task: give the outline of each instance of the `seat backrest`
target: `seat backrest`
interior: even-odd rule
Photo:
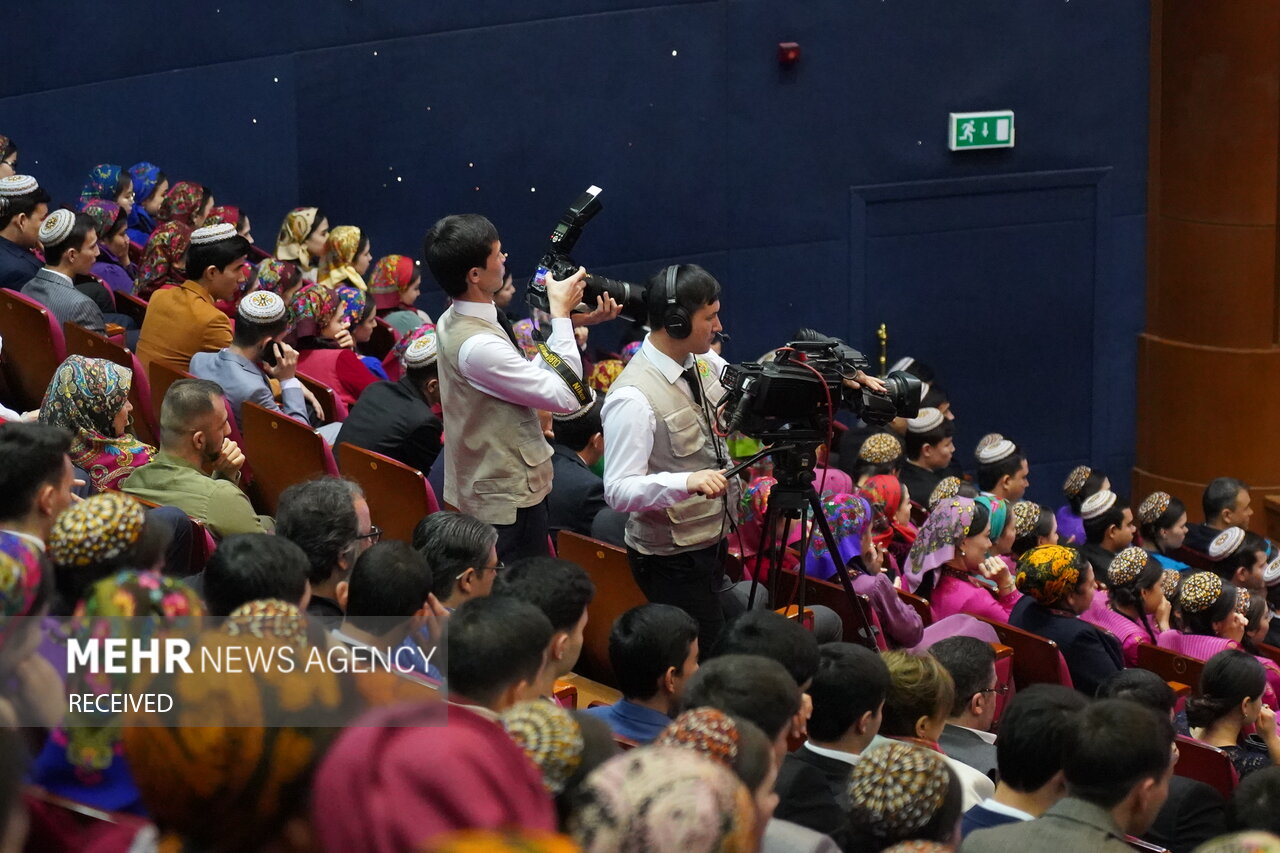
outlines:
[[[1137,666],[1155,673],[1166,681],[1180,682],[1191,686],[1192,692],[1198,692],[1200,680],[1204,667],[1204,662],[1149,643],[1139,643],[1137,649]]]
[[[1177,735],[1176,742],[1179,754],[1174,771],[1176,775],[1200,781],[1216,789],[1225,797],[1229,799],[1239,780],[1237,772],[1228,755],[1221,749],[1185,736]]]
[[[38,409],[57,368],[66,357],[66,348],[62,328],[52,313],[41,304],[14,291],[0,289],[0,335],[3,339],[3,367],[7,384],[14,397],[15,408],[21,411]]]
[[[259,512],[272,516],[276,514],[280,494],[291,485],[322,475],[338,476],[338,469],[329,446],[317,432],[282,413],[270,411],[251,402],[244,402],[241,407],[245,456],[253,466],[254,480],[251,496]]]
[[[1214,570],[1214,562],[1208,555],[1188,547],[1184,546],[1170,552],[1169,557],[1182,562],[1196,569],[1210,571]]]
[[[394,328],[383,319],[378,318],[368,340],[359,345],[359,350],[362,355],[372,356],[381,362],[392,350],[399,338]]]
[[[866,596],[857,596],[857,602],[851,601],[843,585],[805,575],[805,605],[823,605],[836,612],[841,618],[843,625],[842,639],[846,642],[855,643],[877,651],[887,650],[887,645],[872,606]],[[795,585],[799,574],[793,569],[782,569],[778,586],[779,602],[795,602]],[[766,591],[762,585],[761,595]]]
[[[134,433],[141,442],[158,447],[159,439],[158,420],[151,396],[150,382],[136,355],[110,339],[75,324],[69,322],[62,325],[68,355],[76,354],[91,358],[105,359],[132,371],[132,377],[129,398],[133,405]]]
[[[928,601],[922,597],[906,591],[898,587],[896,591],[899,597],[913,608],[921,618],[925,628],[933,624],[933,617],[931,607]]]
[[[347,405],[341,400],[333,389],[321,381],[298,370],[296,377],[316,398],[320,404],[326,424],[345,420],[348,414]]]
[[[342,473],[359,484],[365,493],[373,523],[382,529],[384,537],[410,543],[416,525],[426,516],[438,511],[439,507],[432,489],[423,473],[387,456],[344,442],[337,446],[337,461]]]
[[[175,369],[158,360],[152,362],[147,369],[149,377],[152,397],[152,410],[156,423],[159,424],[161,419],[160,414],[164,397],[172,384],[181,379],[195,378],[188,372]]]
[[[910,500],[910,521],[918,527],[923,525],[929,514],[928,508],[915,500]]]
[[[595,584],[596,593],[588,609],[589,617],[584,634],[583,648],[575,671],[589,678],[615,688],[619,686],[609,661],[608,640],[614,621],[628,609],[647,603],[647,599],[633,579],[625,550],[589,537],[565,530],[558,535],[558,557],[580,565]]]
[[[994,628],[1001,643],[1013,649],[1013,675],[1017,688],[1023,688],[1034,683],[1061,684],[1068,687],[1073,686],[1069,671],[1056,642],[1008,624],[984,617],[976,617]]]
[[[133,294],[117,290],[114,294],[117,312],[131,317],[135,321],[137,328],[141,329],[145,318],[148,305],[147,301]]]

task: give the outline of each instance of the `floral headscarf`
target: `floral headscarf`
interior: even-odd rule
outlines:
[[[620,355],[624,365],[628,363],[640,349],[644,340],[638,340],[630,343],[623,347]]]
[[[1018,560],[1015,583],[1019,591],[1030,596],[1043,606],[1061,609],[1067,597],[1074,593],[1088,564],[1077,549],[1061,545],[1041,545],[1024,552]]]
[[[595,363],[588,379],[588,383],[591,388],[602,393],[606,393],[625,367],[623,362],[617,359],[603,359]]]
[[[822,499],[822,507],[835,539],[840,557],[845,563],[862,553],[862,537],[872,519],[872,510],[869,501],[860,495],[846,494],[837,494]],[[815,527],[811,535],[808,559],[808,575],[826,580],[836,574],[835,562],[819,529]]]
[[[294,323],[298,338],[317,336],[342,307],[338,295],[330,288],[318,285],[307,285],[295,295],[290,307],[290,315]]]
[[[206,189],[198,183],[184,181],[173,185],[166,194],[159,211],[158,217],[161,222],[178,222],[194,228],[194,219],[200,212],[200,208],[206,198]]]
[[[93,198],[81,203],[81,212],[90,216],[93,220],[99,239],[103,239],[121,216],[122,208],[113,201],[97,198]]]
[[[153,639],[194,636],[202,628],[203,610],[198,596],[183,581],[148,571],[122,571],[93,585],[78,604],[70,622],[70,636],[81,643],[111,639],[137,640],[146,645]],[[103,724],[101,715],[86,712],[90,725],[78,724],[74,714],[68,717],[68,724],[54,740],[64,745],[67,762],[79,772],[83,783],[92,785],[95,781],[94,773],[111,767],[121,750],[119,719]],[[103,671],[93,672],[78,668],[66,678],[68,692],[82,694],[111,694],[128,692],[136,673],[114,674]]]
[[[401,307],[401,295],[412,283],[416,277],[416,266],[411,258],[395,254],[382,257],[378,260],[368,281],[368,288],[379,311],[392,310]]]
[[[581,728],[571,713],[551,702],[540,700],[519,703],[503,711],[500,724],[541,772],[544,786],[553,796],[561,793],[582,762],[585,744]]]
[[[41,553],[36,547],[15,534],[0,531],[0,647],[9,639],[16,628],[31,614],[42,591],[49,584],[51,577]]]
[[[314,227],[319,210],[313,206],[296,208],[286,215],[277,237],[275,257],[282,260],[295,261],[305,270],[315,265],[306,247],[307,239]]]
[[[284,297],[287,292],[296,287],[302,281],[300,268],[296,263],[272,258],[266,258],[259,263],[256,269],[250,290],[259,290],[268,291]]]
[[[354,287],[345,284],[336,287],[335,292],[340,304],[343,317],[347,320],[349,327],[354,328],[360,321],[366,306],[366,298],[364,293]]]
[[[130,175],[135,193],[135,203],[138,207],[147,200],[159,183],[161,171],[159,167],[149,162],[144,161],[134,165],[128,170]]]
[[[901,549],[909,549],[918,535],[917,529],[910,521],[903,523],[897,522],[897,515],[901,509],[904,495],[902,485],[898,478],[892,475],[875,475],[867,479],[861,488],[861,492],[866,495],[872,506],[882,514],[885,526],[873,530],[873,541],[885,547],[897,540]]]
[[[223,623],[222,631],[232,637],[248,637],[279,641],[301,648],[309,644],[306,618],[297,605],[277,599],[258,599],[244,604],[231,612]]]
[[[210,226],[218,224],[229,224],[239,229],[242,214],[238,207],[229,205],[223,205],[212,208],[204,223],[204,226]]]
[[[119,436],[114,435],[114,418],[128,399],[133,371],[103,359],[71,355],[59,366],[44,395],[39,414],[40,422],[68,429],[73,436],[70,454],[75,465],[88,472],[95,489],[99,491],[115,488],[137,468],[148,463],[155,454],[156,449],[139,441],[127,432]]]
[[[739,522],[734,538],[738,545],[739,553],[746,558],[756,557],[761,545],[761,534],[772,488],[776,483],[776,479],[770,476],[761,476],[752,480],[742,492],[739,504]],[[801,539],[803,531],[799,523],[793,523],[789,526],[787,546],[793,545]],[[764,564],[761,578],[765,577],[768,567]],[[791,564],[784,561],[784,565]]]
[[[976,505],[974,499],[955,497],[938,502],[922,526],[908,557],[903,576],[904,586],[913,593],[932,574],[956,555],[958,546],[965,537],[978,532],[969,529],[974,517]]]
[[[135,293],[147,300],[159,289],[166,286],[181,286],[186,279],[185,270],[186,254],[189,247],[192,230],[189,226],[180,222],[166,222],[153,231],[144,249],[138,267],[138,277],[135,284]]]
[[[756,810],[752,796],[743,783],[726,767],[691,750],[668,747],[645,747],[614,757],[591,773],[580,790],[581,806],[570,819],[570,831],[585,853],[647,853],[651,851],[679,851],[683,853],[745,853],[756,849],[755,836]]]
[[[110,201],[114,201],[117,194],[116,190],[123,170],[121,166],[110,164],[100,164],[92,169],[81,191],[79,201],[82,208],[89,201],[96,198]]]
[[[362,240],[362,234],[359,228],[345,225],[333,228],[329,233],[325,249],[325,253],[320,263],[318,282],[334,287],[345,281],[362,291],[366,290],[366,283],[351,265],[354,261]]]

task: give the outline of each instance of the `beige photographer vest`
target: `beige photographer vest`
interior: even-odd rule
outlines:
[[[643,349],[634,356],[611,386],[611,390],[629,386],[637,388],[647,399],[655,413],[655,430],[646,473],[687,472],[719,468],[715,444],[720,443],[720,454],[727,460],[729,456],[722,440],[715,437],[702,410],[679,385],[671,383],[645,356]],[[728,531],[724,499],[707,499],[699,493],[666,508],[631,512],[626,526],[625,543],[643,554],[667,555],[709,547],[719,542]],[[722,398],[724,390],[706,362],[698,360],[697,369],[705,399],[712,407]],[[740,491],[734,478],[730,483],[728,506],[736,507]]]
[[[515,523],[517,509],[537,505],[551,491],[553,450],[544,437],[536,410],[498,399],[471,386],[460,373],[458,355],[464,341],[477,334],[496,334],[506,339],[506,334],[498,324],[456,313],[450,307],[436,324],[439,346],[438,368],[445,435],[445,500],[460,511],[494,525]]]

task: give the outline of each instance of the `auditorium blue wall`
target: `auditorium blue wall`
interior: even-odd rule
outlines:
[[[893,357],[911,352],[935,364],[957,403],[964,449],[994,428],[1025,444],[1034,462],[1032,495],[1057,502],[1062,473],[1079,460],[1105,465],[1119,484],[1132,460],[1135,338],[1143,323],[1148,21],[1144,0],[846,0],[681,2],[642,0],[433,0],[126,2],[104,5],[70,0],[51,12],[45,4],[13,4],[4,22],[10,51],[0,83],[0,131],[20,140],[24,167],[68,201],[93,163],[156,160],[173,176],[202,180],[252,214],[258,239],[269,243],[284,210],[300,202],[323,205],[333,223],[358,223],[371,233],[376,253],[418,253],[424,228],[443,213],[474,209],[496,220],[519,273],[527,272],[559,211],[587,184],[601,184],[606,208],[578,247],[580,260],[602,271],[640,279],[672,259],[703,262],[726,284],[725,314],[733,358],[752,358],[801,324],[827,329],[873,352],[875,325],[889,322]],[[954,154],[945,149],[947,111],[1015,108],[1019,143],[1013,151]],[[779,71],[773,46],[784,39],[801,42],[804,58],[793,72]]]

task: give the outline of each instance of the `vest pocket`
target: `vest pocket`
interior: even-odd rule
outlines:
[[[672,540],[676,546],[683,547],[706,543],[708,539],[722,524],[721,518],[724,508],[723,499],[708,499],[699,494],[666,508],[666,513],[672,524]]]
[[[672,454],[679,459],[693,455],[703,448],[706,442],[700,418],[693,408],[683,408],[664,416],[663,420],[667,431]]]

